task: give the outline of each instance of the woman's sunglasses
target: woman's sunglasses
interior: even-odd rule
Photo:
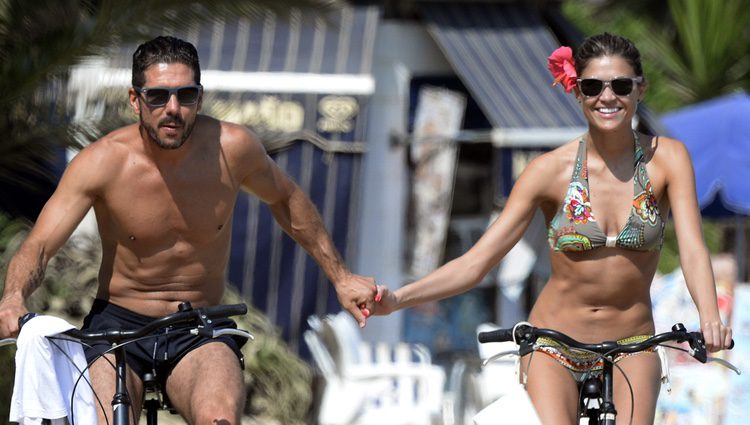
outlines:
[[[148,88],[136,87],[132,88],[143,95],[144,100],[149,107],[160,107],[166,105],[173,94],[176,94],[178,102],[182,105],[192,105],[198,102],[203,89],[202,85],[190,85],[172,88],[164,87],[152,87]]]
[[[580,91],[584,96],[593,97],[600,95],[606,86],[609,86],[614,94],[618,96],[626,96],[631,94],[635,86],[643,81],[643,77],[639,76],[637,77],[620,77],[607,81],[593,78],[577,79],[577,83]]]

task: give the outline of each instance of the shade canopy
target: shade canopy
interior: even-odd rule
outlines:
[[[701,208],[711,207],[714,212],[718,202],[730,213],[745,215],[750,215],[750,95],[743,92],[714,99],[690,106],[664,115],[661,120],[671,136],[685,143],[690,153],[695,169],[697,195]]]

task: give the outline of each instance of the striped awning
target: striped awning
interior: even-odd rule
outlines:
[[[243,123],[261,132],[265,145],[275,161],[301,188],[315,204],[335,245],[349,265],[355,257],[363,156],[369,97],[374,88],[371,72],[373,49],[380,10],[376,7],[346,7],[324,18],[303,15],[293,11],[288,19],[279,19],[269,16],[259,23],[243,22],[215,24],[212,30],[191,35],[209,70],[230,73],[243,73],[244,79],[260,84],[256,89],[218,90],[221,94],[210,104],[233,108],[237,116],[231,120]],[[290,346],[305,356],[306,346],[300,343],[308,315],[325,315],[341,309],[333,286],[311,257],[276,224],[268,206],[253,196],[241,194],[235,208],[230,259],[227,270],[227,280],[239,289],[244,298],[263,311],[282,331]]]
[[[377,7],[357,7],[345,6],[327,15],[311,14],[292,7],[288,16],[277,16],[269,11],[263,19],[238,18],[221,20],[185,28],[175,35],[195,45],[198,51],[207,89],[220,89],[232,91],[291,92],[310,92],[327,93],[347,91],[351,94],[371,94],[374,88],[371,76],[374,36],[380,13]],[[132,52],[135,46],[124,46],[119,54],[113,55],[109,63],[111,68],[126,70],[129,79]]]
[[[585,128],[586,123],[573,95],[564,92],[560,87],[551,87],[552,77],[547,69],[546,58],[559,44],[537,10],[517,3],[505,3],[429,2],[421,5],[421,10],[429,31],[496,131],[537,130],[544,134],[557,130],[566,134]]]

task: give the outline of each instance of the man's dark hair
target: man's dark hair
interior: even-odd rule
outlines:
[[[145,70],[150,66],[159,63],[165,63],[169,64],[176,63],[184,64],[192,68],[194,75],[195,84],[200,84],[200,67],[198,55],[196,48],[190,43],[174,37],[168,36],[160,36],[140,45],[133,54],[132,77],[132,85],[135,87],[142,87],[145,83]]]

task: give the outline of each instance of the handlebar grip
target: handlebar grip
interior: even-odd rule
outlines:
[[[19,329],[23,327],[27,322],[38,315],[38,314],[33,312],[29,312],[25,314],[18,318],[18,321]]]
[[[200,309],[208,318],[235,316],[238,315],[243,315],[247,313],[247,305],[241,303],[237,304],[221,305],[211,306]]]
[[[498,329],[498,330],[483,332],[478,333],[478,341],[481,343],[498,342],[513,341],[513,329]]]

